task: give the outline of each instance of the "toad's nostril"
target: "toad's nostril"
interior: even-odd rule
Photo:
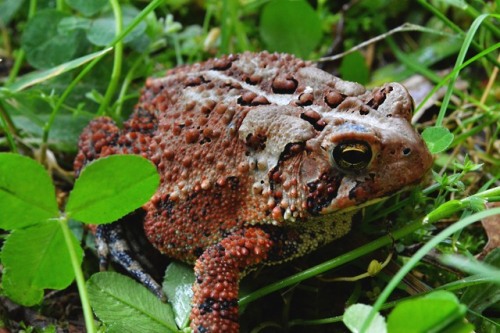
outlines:
[[[406,156],[410,155],[411,151],[411,149],[407,147],[408,148],[404,148],[403,151],[402,150],[404,156]]]

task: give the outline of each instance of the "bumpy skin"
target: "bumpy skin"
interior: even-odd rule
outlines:
[[[367,202],[390,194],[419,181],[431,166],[431,157],[420,137],[411,126],[412,100],[402,85],[394,83],[368,91],[359,84],[344,81],[289,55],[264,53],[232,55],[170,70],[164,78],[149,79],[134,113],[120,130],[109,118],[99,118],[91,122],[81,136],[75,167],[77,172],[94,159],[113,154],[140,154],[155,163],[161,176],[161,184],[157,192],[143,208],[146,213],[144,224],[145,232],[151,243],[167,256],[195,264],[195,281],[191,328],[196,332],[238,332],[238,280],[248,271],[260,264],[279,263],[304,254],[347,233],[350,228],[350,218],[355,209]],[[369,154],[339,155],[344,144],[361,144]]]

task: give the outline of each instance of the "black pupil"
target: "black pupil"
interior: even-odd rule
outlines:
[[[345,161],[352,164],[358,164],[363,162],[367,160],[367,155],[365,151],[355,150],[346,150],[348,151],[344,151],[342,156]]]
[[[346,171],[351,170],[360,170],[366,168],[370,162],[372,158],[372,154],[371,147],[367,144],[363,142],[349,142],[347,143],[340,144],[333,150],[333,157],[338,167]]]

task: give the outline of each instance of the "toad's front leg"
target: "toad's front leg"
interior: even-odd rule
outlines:
[[[196,262],[195,267],[196,280],[193,287],[194,295],[191,316],[191,327],[194,332],[202,333],[211,332],[226,332],[235,333],[239,331],[238,316],[238,285],[242,272],[260,263],[267,258],[269,252],[273,245],[269,234],[258,228],[249,228],[230,235],[219,243],[206,249]]]

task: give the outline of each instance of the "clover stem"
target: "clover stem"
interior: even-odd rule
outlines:
[[[92,309],[89,300],[85,281],[81,267],[81,263],[79,261],[75,250],[74,243],[72,239],[72,235],[68,225],[68,216],[62,215],[57,219],[62,230],[65,242],[67,247],[74,273],[75,273],[75,278],[80,297],[82,307],[85,321],[86,329],[87,333],[96,333],[96,329]]]

